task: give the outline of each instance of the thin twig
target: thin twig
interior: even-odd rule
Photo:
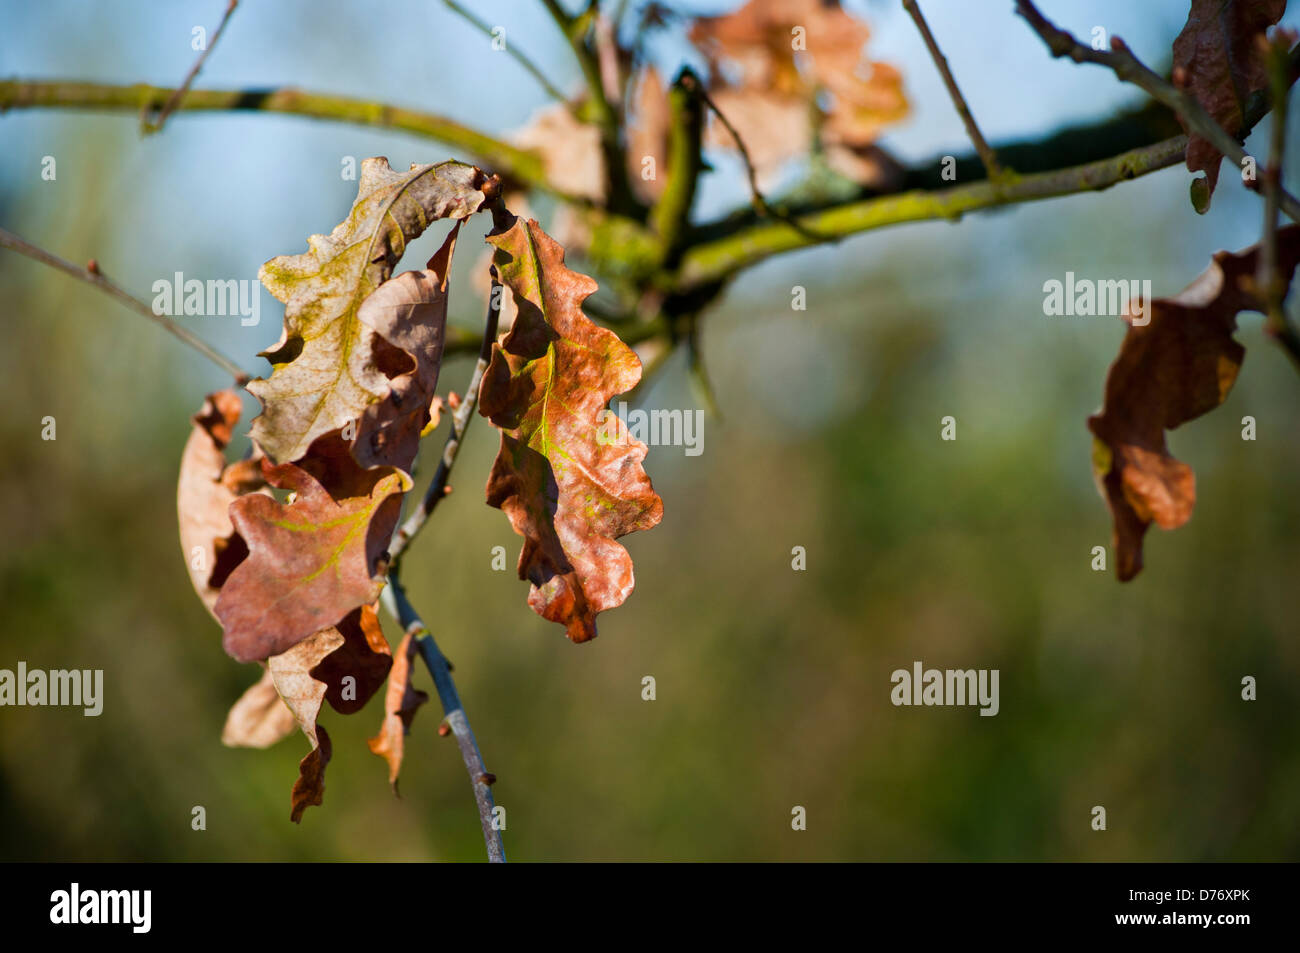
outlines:
[[[566,106],[570,105],[568,99],[560,90],[556,88],[530,58],[512,42],[507,41],[504,48],[526,71],[530,73],[548,95]],[[447,7],[486,35],[495,39],[494,27],[454,0],[442,0]]]
[[[495,804],[491,786],[497,779],[487,770],[452,677],[450,664],[440,650],[432,635],[411,604],[395,571],[391,569],[380,600],[403,628],[404,633],[412,636],[431,675],[444,712],[444,720],[455,738],[472,784],[488,857],[489,863],[504,863],[506,859],[500,831],[496,826],[494,814]]]
[[[995,153],[982,134],[933,35],[916,0],[903,0],[903,5],[915,23],[946,86],[953,102],[965,126],[968,135],[984,166],[989,180],[999,180],[1004,174]]]
[[[749,152],[739,132],[716,105],[693,72],[684,70],[679,80],[689,89],[711,110],[733,139],[745,166],[755,208],[762,216],[782,221],[812,242],[836,242],[843,236],[829,234],[823,234],[809,228],[796,218],[772,206],[761,192],[757,180],[757,171]]]
[[[1284,306],[1288,282],[1278,272],[1277,232],[1286,131],[1287,108],[1290,86],[1288,72],[1287,49],[1294,37],[1289,31],[1279,31],[1272,40],[1264,43],[1274,108],[1268,165],[1263,171],[1265,210],[1257,284],[1265,302],[1266,330],[1287,352],[1300,368],[1300,339],[1287,321]]]
[[[1194,132],[1211,143],[1217,151],[1232,159],[1240,170],[1247,161],[1255,162],[1235,138],[1225,130],[1200,104],[1193,96],[1167,82],[1138,60],[1120,37],[1111,37],[1112,52],[1094,50],[1078,42],[1072,34],[1057,27],[1040,13],[1031,0],[1017,0],[1017,11],[1041,37],[1054,57],[1067,57],[1077,63],[1087,62],[1107,66],[1118,78],[1138,86],[1179,115]],[[1279,191],[1280,208],[1293,220],[1300,222],[1300,201],[1284,191]]]
[[[478,358],[461,402],[452,414],[451,426],[437,470],[419,506],[400,526],[389,546],[390,566],[396,569],[401,556],[439,502],[448,492],[448,480],[477,403],[479,387],[484,373],[492,356],[493,345],[496,340],[502,294],[502,287],[498,281],[496,269],[492,266],[492,282],[489,295],[488,310]]]
[[[142,130],[147,133],[160,132],[167,119],[187,93],[208,57],[217,44],[238,5],[239,0],[230,0],[220,23],[211,40],[205,47],[180,85],[172,94],[154,120],[142,119]]]
[[[243,387],[251,378],[234,361],[167,316],[158,314],[143,301],[131,295],[103,274],[97,263],[93,261],[85,268],[79,267],[40,248],[5,230],[0,228],[0,246],[10,249],[65,273],[103,291],[127,307],[158,325],[219,366],[233,377],[237,385]]]

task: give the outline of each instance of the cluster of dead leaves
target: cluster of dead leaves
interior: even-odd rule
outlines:
[[[1259,42],[1265,31],[1279,21],[1286,9],[1286,0],[1193,0],[1187,22],[1173,44],[1173,78],[1175,83],[1195,97],[1198,102],[1229,134],[1236,136],[1243,130],[1248,100],[1268,89],[1269,81],[1266,59]],[[1193,172],[1204,172],[1203,198],[1197,201],[1198,211],[1205,211],[1216,186],[1223,155],[1208,141],[1193,131],[1179,116],[1180,121],[1190,136],[1185,156],[1187,168]]]
[[[787,161],[809,154],[818,138],[833,168],[865,185],[881,186],[897,166],[874,145],[883,128],[904,118],[909,110],[899,70],[890,64],[866,60],[863,49],[872,35],[867,25],[844,10],[836,0],[751,0],[730,14],[695,19],[688,37],[708,63],[710,97],[739,133],[756,168],[760,184],[766,184]],[[601,203],[606,200],[604,159],[599,128],[578,118],[574,106],[563,104],[543,108],[515,137],[516,144],[541,154],[549,180],[560,191]],[[627,84],[625,150],[629,183],[642,201],[652,205],[662,191],[670,125],[668,89],[656,67],[640,62]],[[737,148],[734,139],[715,118],[708,127],[707,144],[727,151]],[[633,59],[628,51],[618,51],[619,63]],[[647,167],[656,170],[653,178],[643,175]]]
[[[183,455],[178,490],[179,535],[195,589],[222,627],[224,648],[237,660],[265,665],[262,676],[232,708],[222,737],[227,744],[266,747],[299,727],[312,744],[292,793],[292,819],[321,800],[332,743],[318,718],[325,702],[342,715],[358,711],[388,682],[383,723],[369,748],[388,761],[390,781],[396,786],[406,732],[425,695],[409,683],[415,646],[408,633],[394,657],[380,626],[376,604],[385,582],[389,549],[420,442],[440,404],[436,391],[445,337],[450,268],[462,221],[499,200],[496,181],[462,162],[417,166],[399,174],[380,158],[365,160],[354,208],[330,235],[311,236],[307,253],[268,260],[259,277],[286,306],[282,338],[266,352],[273,373],[247,385],[264,407],[251,426],[252,451],[244,460],[225,460],[242,404],[233,390],[210,394],[197,416]],[[631,560],[614,538],[658,523],[663,508],[640,464],[647,448],[635,440],[598,441],[606,401],[636,384],[642,370],[636,356],[611,332],[592,325],[580,308],[596,283],[564,266],[563,250],[536,225],[497,209],[498,229],[489,236],[497,266],[519,315],[495,350],[480,393],[480,409],[501,431],[501,448],[487,485],[488,502],[503,509],[524,541],[518,572],[532,583],[529,602],[540,615],[563,625],[575,642],[595,636],[595,614],[623,603],[633,586]],[[440,218],[454,224],[425,269],[392,275],[407,245]]]
[[[1125,337],[1105,381],[1103,408],[1087,421],[1093,436],[1093,473],[1111,512],[1118,579],[1128,581],[1142,570],[1142,541],[1152,522],[1164,529],[1175,529],[1190,519],[1197,495],[1193,470],[1169,453],[1165,433],[1220,406],[1230,393],[1246,351],[1234,337],[1238,312],[1266,308],[1257,280],[1260,252],[1258,246],[1237,254],[1219,252],[1208,269],[1175,297],[1130,304]],[[1193,0],[1187,22],[1173,44],[1174,82],[1189,92],[1232,135],[1243,129],[1248,101],[1270,86],[1263,35],[1285,12],[1286,0]],[[1197,209],[1204,212],[1217,182],[1223,154],[1184,124],[1190,134],[1185,163],[1192,172],[1204,172]],[[1300,255],[1300,226],[1290,226],[1278,232],[1277,277],[1288,286]]]

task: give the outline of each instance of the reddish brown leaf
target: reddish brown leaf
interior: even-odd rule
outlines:
[[[337,435],[318,440],[301,464],[262,465],[269,484],[294,491],[296,498],[287,504],[259,494],[242,497],[230,506],[231,521],[248,546],[249,556],[233,571],[223,587],[214,609],[225,630],[223,645],[228,653],[244,662],[280,654],[312,634],[336,625],[357,607],[374,603],[382,586],[383,558],[399,513],[400,495],[412,485],[404,472],[391,468],[361,469]]]
[[[1234,137],[1243,127],[1246,103],[1251,95],[1268,88],[1268,77],[1263,55],[1256,45],[1256,38],[1280,19],[1286,8],[1286,0],[1192,0],[1188,20],[1173,45],[1174,78]],[[1189,171],[1205,171],[1209,195],[1217,184],[1222,155],[1213,145],[1182,124],[1189,135],[1185,161]]]
[[[487,237],[498,250],[495,260],[502,282],[512,290],[519,313],[508,335],[495,348],[480,389],[479,410],[502,431],[501,446],[487,483],[487,503],[502,509],[525,541],[519,560],[519,575],[533,583],[528,603],[545,618],[563,624],[573,642],[586,641],[596,635],[595,615],[624,602],[634,585],[632,559],[615,538],[659,523],[663,507],[641,465],[648,448],[628,434],[617,417],[604,410],[609,399],[632,388],[642,376],[639,359],[613,332],[596,326],[583,314],[580,303],[596,289],[596,282],[565,267],[563,249],[530,220],[515,219],[512,225]]]
[[[421,433],[430,420],[430,407],[434,400],[445,339],[449,277],[451,260],[460,226],[460,221],[455,223],[444,243],[427,264],[427,270],[406,272],[383,283],[365,299],[358,312],[358,322],[372,329],[379,338],[374,347],[381,368],[390,379],[389,398],[370,404],[360,416],[352,450],[361,467],[392,466],[409,471],[416,454]]]
[[[284,653],[273,656],[267,662],[276,690],[292,712],[298,724],[312,746],[312,750],[300,763],[300,776],[294,785],[291,797],[291,818],[296,824],[308,806],[319,805],[322,801],[324,786],[324,771],[332,752],[328,734],[316,723],[327,688],[326,684],[310,674],[323,660],[343,644],[344,638],[336,629],[323,630],[300,642]]]
[[[385,682],[393,665],[390,648],[383,634],[375,608],[371,606],[361,606],[349,613],[335,629],[343,636],[343,644],[326,656],[310,673],[312,677],[326,685],[325,698],[335,710],[344,715],[360,711]]]
[[[194,427],[183,451],[177,493],[178,524],[182,550],[195,591],[209,611],[213,611],[222,583],[246,551],[228,516],[229,505],[237,497],[265,487],[259,468],[251,461],[241,461],[227,466],[224,453],[241,414],[241,402],[235,390],[225,390],[208,395],[200,411],[193,419]]]
[[[1165,432],[1208,412],[1223,402],[1236,379],[1245,350],[1233,337],[1239,311],[1261,309],[1255,288],[1258,248],[1239,253],[1217,252],[1210,268],[1175,298],[1155,299],[1142,314],[1150,320],[1142,326],[1130,320],[1119,354],[1107,374],[1102,411],[1087,420],[1094,439],[1094,473],[1112,514],[1118,578],[1131,580],[1142,568],[1142,540],[1152,521],[1164,529],[1174,529],[1190,519],[1197,493],[1192,469],[1169,454]],[[1279,231],[1279,272],[1288,282],[1300,256],[1300,225]]]
[[[394,657],[385,700],[385,716],[378,735],[368,741],[369,750],[387,760],[389,768],[389,779],[395,794],[404,753],[404,742],[416,712],[430,698],[425,692],[415,689],[410,682],[412,664],[418,648],[409,632],[403,639]]]
[[[709,62],[714,101],[740,133],[760,175],[760,183],[786,159],[806,153],[811,141],[814,108],[823,114],[821,133],[823,144],[852,153],[866,150],[885,126],[905,118],[909,110],[900,72],[888,64],[864,61],[863,50],[872,33],[866,24],[844,10],[836,0],[752,0],[732,13],[697,19],[690,36]],[[709,130],[710,143],[727,148],[734,146],[726,130],[716,123]]]

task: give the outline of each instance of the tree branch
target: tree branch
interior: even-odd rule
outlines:
[[[238,386],[243,387],[252,378],[231,359],[167,316],[156,314],[150,306],[128,293],[102,273],[96,261],[92,260],[85,268],[81,268],[44,250],[5,230],[0,228],[0,247],[8,248],[65,273],[103,291],[130,309],[158,325],[220,367],[232,376]]]
[[[239,0],[229,0],[227,8],[210,43],[207,43],[180,86],[172,94],[154,120],[142,118],[142,131],[149,133],[161,131],[167,119],[179,104],[191,86],[211,52],[217,44],[238,5]]]
[[[343,122],[407,132],[457,147],[491,166],[490,170],[550,193],[569,203],[585,206],[591,203],[586,199],[565,194],[548,183],[542,158],[532,151],[523,150],[443,116],[360,99],[317,93],[287,87],[278,89],[216,90],[190,90],[177,108],[182,111],[257,111]],[[165,101],[176,90],[145,85],[117,85],[60,80],[42,81],[11,80],[0,82],[0,115],[10,109],[51,108],[138,111]]]
[[[996,155],[983,136],[928,25],[916,0],[903,0],[903,5],[914,21],[947,88],[950,96],[965,126],[968,135],[983,164],[989,179],[998,181],[1004,174]]]
[[[412,636],[431,675],[444,712],[444,720],[455,738],[472,784],[488,857],[489,863],[504,863],[506,859],[500,831],[495,828],[493,814],[495,806],[491,786],[497,779],[486,770],[482,756],[457,691],[451,672],[451,666],[438,647],[433,637],[411,604],[396,573],[391,569],[381,599],[386,608],[402,627],[405,634]]]
[[[1111,37],[1112,52],[1094,50],[1080,43],[1067,31],[1059,29],[1039,12],[1031,0],[1017,0],[1017,11],[1041,37],[1054,57],[1067,57],[1077,63],[1088,62],[1109,67],[1117,77],[1140,87],[1181,116],[1190,128],[1213,145],[1219,152],[1232,159],[1240,170],[1245,162],[1253,160],[1236,139],[1224,129],[1200,104],[1193,96],[1167,82],[1139,61],[1119,37]],[[1282,210],[1293,220],[1300,222],[1300,202],[1282,190],[1279,197]]]
[[[956,221],[969,212],[1102,189],[1177,164],[1186,152],[1186,136],[1177,137],[1089,164],[1032,175],[1019,176],[1010,185],[983,181],[939,191],[914,191],[835,206],[800,217],[807,229],[822,235],[846,236],[903,223],[942,219]],[[763,223],[687,249],[674,287],[680,291],[728,278],[736,272],[771,256],[817,243],[785,223]]]
[[[497,334],[502,293],[495,266],[492,266],[492,278],[487,315],[478,358],[460,404],[452,413],[451,426],[437,470],[419,506],[398,529],[389,547],[390,572],[396,572],[401,556],[442,498],[449,493],[448,480],[477,403],[479,386],[491,357]]]

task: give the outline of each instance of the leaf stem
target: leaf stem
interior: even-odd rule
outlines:
[[[167,316],[156,314],[149,305],[131,295],[103,274],[96,262],[92,260],[87,267],[81,268],[30,243],[7,230],[0,229],[0,247],[7,248],[61,271],[102,291],[137,313],[158,325],[220,367],[233,377],[238,386],[243,387],[252,378],[231,359]]]

